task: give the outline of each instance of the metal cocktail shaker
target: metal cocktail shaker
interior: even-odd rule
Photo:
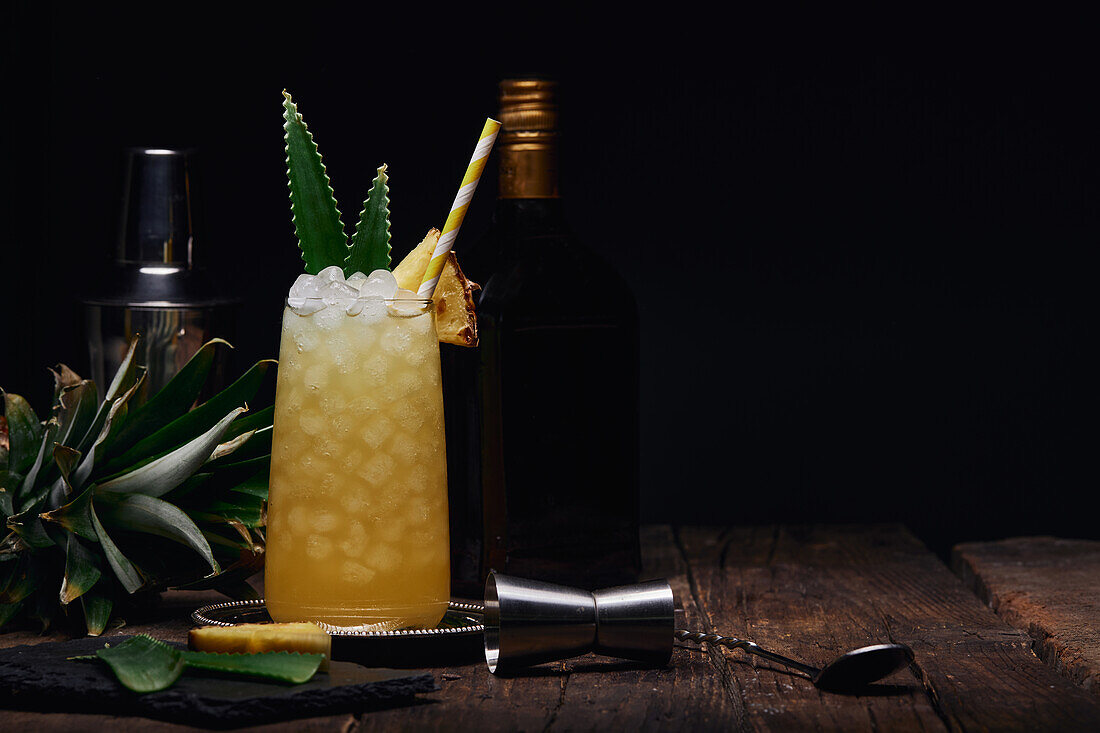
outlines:
[[[217,336],[231,341],[235,333],[236,308],[241,300],[217,294],[205,272],[194,263],[194,251],[201,228],[194,150],[131,148],[124,151],[121,211],[116,258],[97,289],[84,298],[92,377],[98,385],[105,385],[119,367],[134,333],[142,335],[136,357],[146,368],[146,390],[154,395],[206,341]],[[206,389],[216,390],[225,383],[224,355],[213,367]]]

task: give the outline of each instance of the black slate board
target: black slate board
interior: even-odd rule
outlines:
[[[412,703],[416,694],[439,690],[431,673],[365,667],[347,662],[332,662],[329,672],[319,672],[311,681],[296,686],[248,678],[187,671],[172,687],[158,693],[136,694],[123,687],[104,663],[88,661],[68,661],[69,656],[92,654],[109,642],[114,645],[131,637],[119,636],[20,646],[0,651],[0,707],[49,712],[71,712],[135,715],[206,727],[228,728],[281,720],[351,713]]]

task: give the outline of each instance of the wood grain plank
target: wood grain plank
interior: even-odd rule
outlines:
[[[1048,669],[1030,652],[1030,639],[981,605],[922,544],[900,526],[686,529],[678,531],[701,600],[718,632],[750,638],[766,647],[819,666],[848,649],[875,642],[896,641],[911,644],[917,656],[914,674],[903,670],[890,679],[893,695],[849,697],[818,692],[804,677],[775,670],[769,663],[743,659],[738,652],[724,652],[749,709],[750,718],[759,729],[814,728],[818,729],[965,730],[1095,730],[1100,723],[1100,708],[1093,699]]]
[[[855,595],[848,596],[845,581],[814,561],[824,543],[833,539],[794,536],[776,527],[726,529],[682,529],[677,533],[689,563],[700,605],[706,608],[712,625],[705,630],[752,640],[768,649],[819,666],[851,648],[891,640],[880,615]],[[888,686],[858,697],[819,692],[805,676],[743,653],[723,648],[713,651],[726,657],[733,682],[746,704],[751,721],[757,730],[815,729],[820,730],[944,730],[944,723],[917,680],[904,671],[887,680]],[[827,569],[843,571],[846,563],[839,562]]]
[[[443,689],[437,694],[421,696],[432,703],[404,709],[374,712],[360,718],[361,730],[419,729],[504,731],[509,730],[732,730],[747,729],[744,711],[732,700],[705,654],[693,650],[677,649],[668,668],[650,669],[628,662],[591,655],[538,666],[512,678],[491,676],[484,663],[433,670]],[[687,585],[686,566],[668,527],[645,528],[642,542],[646,577],[668,578],[678,600],[685,599],[682,616],[687,623],[695,623],[698,613]]]
[[[1100,542],[1042,537],[1030,537],[991,542],[959,544],[952,552],[952,568],[968,587],[1010,625],[1027,633],[1033,641],[1036,654],[1046,663],[1084,689],[1100,697]]]

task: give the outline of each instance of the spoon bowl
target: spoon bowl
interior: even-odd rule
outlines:
[[[881,679],[909,665],[914,659],[912,650],[908,646],[901,644],[881,644],[863,647],[847,652],[825,666],[812,677],[813,684],[820,689],[831,691],[856,690]]]

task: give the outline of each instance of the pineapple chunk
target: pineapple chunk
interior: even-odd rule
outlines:
[[[392,270],[400,288],[416,292],[419,287],[441,233],[438,229],[432,228],[421,242]]]
[[[274,651],[283,651],[318,654],[324,654],[325,658],[320,667],[323,671],[327,669],[331,653],[331,637],[316,624],[305,622],[295,623],[262,623],[242,624],[230,627],[208,626],[190,629],[188,639],[189,647],[195,651],[230,653],[254,653]]]
[[[433,297],[436,310],[436,323],[439,341],[462,346],[477,346],[478,340],[476,316],[472,292],[481,289],[479,285],[468,280],[459,266],[455,255],[452,251],[447,257]],[[393,273],[400,287],[414,292],[418,289],[440,235],[439,231],[433,228],[419,245],[410,252],[395,268]]]

